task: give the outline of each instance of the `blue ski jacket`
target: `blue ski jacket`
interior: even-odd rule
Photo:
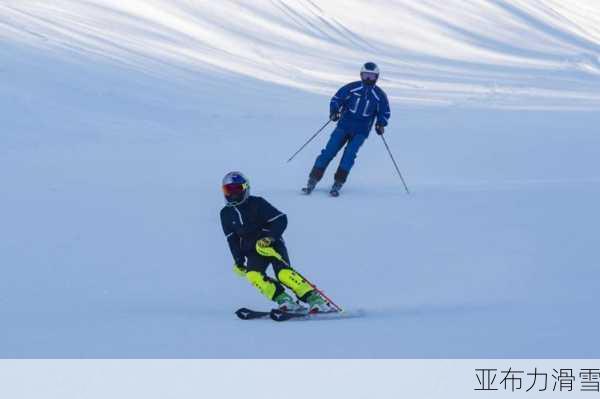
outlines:
[[[382,126],[386,126],[391,115],[388,99],[384,91],[376,85],[372,86],[365,85],[360,81],[356,81],[341,87],[332,98],[330,104],[330,113],[341,112],[341,117],[338,123],[338,127],[349,133],[360,134],[368,136],[374,121]]]

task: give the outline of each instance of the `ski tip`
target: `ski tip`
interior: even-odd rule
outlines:
[[[241,308],[237,310],[236,309],[235,313],[237,317],[243,320],[245,320],[249,318],[249,315],[253,312],[249,309],[245,308]]]
[[[269,315],[269,311],[258,311],[246,308],[241,308],[234,312],[235,313],[237,317],[243,320],[249,320],[263,318]]]

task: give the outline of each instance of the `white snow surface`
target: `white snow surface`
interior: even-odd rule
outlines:
[[[251,1],[118,0],[43,1],[2,0],[0,12],[0,358],[401,358],[600,357],[594,338],[598,329],[600,162],[600,3],[591,0],[345,1]],[[229,170],[241,170],[250,177],[253,193],[265,197],[289,216],[285,237],[293,265],[348,310],[363,309],[364,318],[282,323],[237,320],[232,312],[240,306],[267,309],[271,304],[231,271],[232,261],[217,216],[223,204],[219,181]],[[329,98],[340,85],[356,79],[361,63],[375,60],[383,72],[379,83],[392,101],[392,118],[385,134],[412,193],[407,196],[380,139],[374,133],[366,142],[340,198],[326,195],[338,160],[333,161],[320,187],[308,198],[298,193],[330,127],[289,164],[284,161],[327,120]]]

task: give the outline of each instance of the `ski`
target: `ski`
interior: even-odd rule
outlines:
[[[315,190],[308,187],[303,187],[301,190],[302,194],[307,195],[309,195]],[[338,197],[340,194],[339,190],[333,190],[333,189],[329,191],[330,196],[334,197]]]
[[[272,309],[270,312],[270,318],[275,321],[284,321],[289,320],[293,318],[302,318],[307,316],[309,312],[288,312],[277,309]]]
[[[335,182],[331,188],[329,192],[332,197],[338,197],[340,193],[341,187],[342,189],[343,184],[338,182]]]
[[[288,312],[282,311],[278,309],[273,309],[270,313],[270,318],[275,321],[280,322],[291,320],[316,320],[331,319],[348,318],[359,317],[363,315],[363,312],[350,312],[342,311],[342,312],[335,310],[323,312],[309,313],[311,312]]]
[[[255,319],[266,318],[270,315],[270,311],[259,311],[253,310],[246,308],[240,308],[234,313],[238,316],[237,317],[243,320],[251,320]]]
[[[364,311],[360,310],[348,311],[344,311],[340,312],[335,310],[323,312],[311,313],[307,311],[297,312],[288,312],[277,309],[272,309],[269,311],[258,311],[246,308],[240,308],[235,313],[237,317],[243,320],[270,319],[279,322],[293,320],[316,320],[341,319],[361,317],[364,315]]]
[[[302,187],[302,193],[308,195],[309,195],[314,191],[316,186],[312,186],[308,185],[310,186]]]

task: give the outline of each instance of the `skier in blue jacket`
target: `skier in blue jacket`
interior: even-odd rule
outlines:
[[[360,74],[361,80],[350,83],[340,88],[332,98],[330,104],[330,121],[338,122],[336,128],[332,133],[327,144],[318,156],[310,173],[307,185],[303,190],[306,194],[310,194],[324,174],[326,168],[342,147],[346,145],[339,165],[334,177],[334,183],[330,191],[331,196],[338,196],[341,188],[345,182],[354,163],[358,151],[368,136],[374,122],[377,134],[382,135],[391,115],[388,99],[384,91],[376,85],[379,75],[379,68],[374,62],[368,62],[363,65]]]

